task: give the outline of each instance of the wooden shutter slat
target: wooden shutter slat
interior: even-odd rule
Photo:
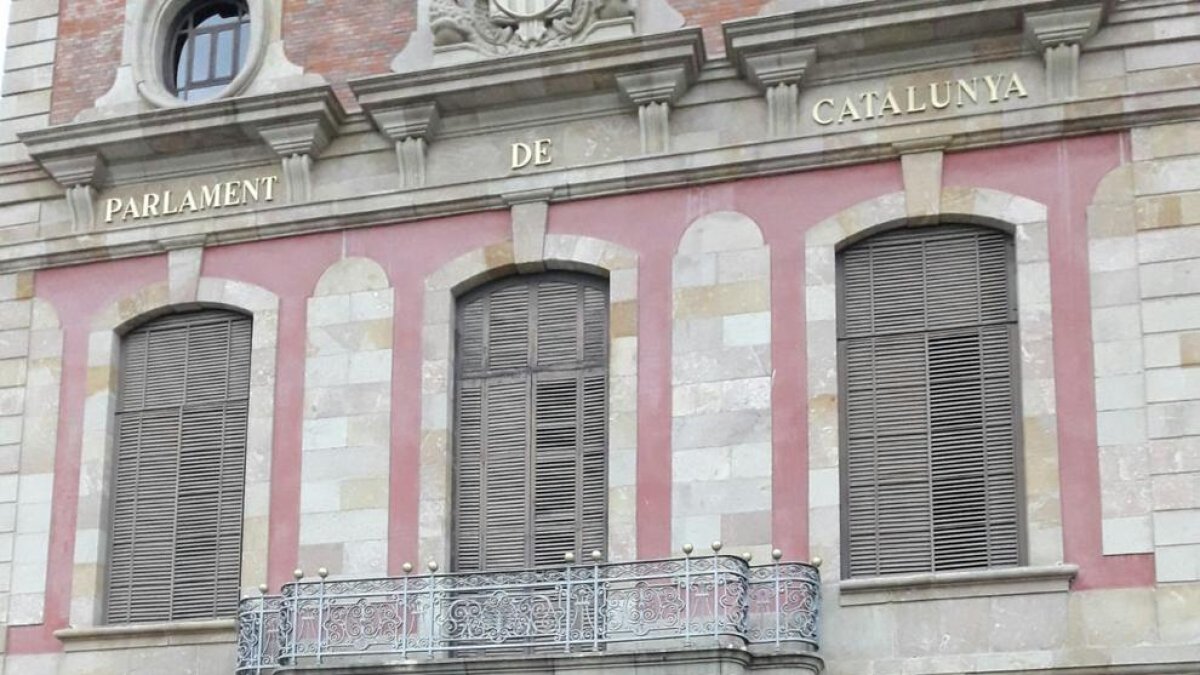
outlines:
[[[841,362],[847,575],[860,576],[1019,564],[1020,556],[1016,466],[1015,302],[1012,279],[1012,243],[999,231],[962,226],[894,230],[865,240],[839,254],[839,357]]]
[[[136,329],[123,339],[117,422],[118,435],[112,499],[112,529],[105,608],[109,624],[223,617],[235,614],[241,575],[241,536],[250,372],[251,324],[250,318],[220,310],[168,316]]]

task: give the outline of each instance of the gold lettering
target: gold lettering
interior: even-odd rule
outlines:
[[[241,182],[237,181],[231,181],[224,184],[223,194],[224,198],[223,205],[227,207],[244,204],[244,198],[239,196],[238,190],[241,186]]]
[[[533,150],[529,144],[518,142],[512,145],[512,158],[511,169],[516,170],[521,169],[529,165],[533,158]]]
[[[950,92],[951,86],[951,81],[945,81],[942,83],[930,83],[929,87],[930,91],[930,103],[934,109],[944,109],[950,104],[951,98]],[[939,101],[938,92],[939,86],[945,84],[945,99]]]
[[[121,198],[109,198],[106,203],[106,214],[105,223],[111,223],[116,213],[120,210],[123,205]]]
[[[820,113],[820,110],[823,105],[827,105],[830,109],[831,115],[834,107],[834,101],[831,99],[822,99],[813,106],[812,113],[813,120],[820,125],[828,125],[833,123],[833,117],[823,118]]]
[[[122,219],[123,221],[131,219],[136,220],[142,217],[138,210],[136,199],[130,198],[127,202],[124,210],[122,214]]]
[[[178,211],[181,212],[186,209],[193,213],[199,210],[193,190],[186,190],[185,196],[181,203]]]
[[[992,75],[987,75],[984,79],[989,91],[990,95],[989,101],[993,103],[1000,101],[999,88],[1004,76],[1002,75],[995,76],[995,80]]]
[[[242,183],[243,201],[246,202],[259,200],[259,181],[255,180],[244,180]]]
[[[877,92],[869,91],[860,96],[864,103],[865,107],[864,115],[865,119],[873,119],[875,116],[874,103],[879,97]]]
[[[973,103],[977,102],[977,77],[972,77],[969,84],[966,80],[960,78],[957,82],[958,89],[957,106],[961,108],[964,104],[964,94]]]
[[[850,98],[846,98],[840,115],[838,119],[839,124],[843,123],[848,117],[853,121],[858,121],[862,119]]]
[[[926,111],[926,106],[923,102],[920,108],[916,108],[916,98],[915,94],[916,90],[916,86],[909,86],[907,89],[907,98],[908,106],[906,112],[911,113]]]
[[[900,115],[902,112],[895,97],[893,92],[889,89],[886,93],[883,105],[880,110],[880,116],[888,112],[889,108],[890,108],[893,115]]]
[[[1009,85],[1005,93],[1004,99],[1007,99],[1015,92],[1018,98],[1024,98],[1029,96],[1018,73],[1013,72],[1011,76]]]
[[[220,207],[219,199],[221,192],[221,184],[210,186],[202,186],[201,200],[198,207],[193,206],[193,211],[198,210],[203,210]],[[195,204],[194,198],[192,203]]]
[[[550,155],[551,143],[551,139],[541,139],[534,142],[534,166],[541,166],[551,164],[552,160]]]
[[[171,200],[172,192],[169,190],[165,190],[163,197],[163,216],[179,214],[179,208],[171,209]]]
[[[143,196],[142,217],[153,217],[158,216],[158,211],[161,200],[161,195],[157,193],[148,193]]]
[[[273,190],[275,183],[279,180],[278,176],[269,176],[261,179],[264,189],[264,200],[268,202],[274,201]]]

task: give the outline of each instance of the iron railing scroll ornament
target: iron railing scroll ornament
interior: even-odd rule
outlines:
[[[297,569],[294,582],[284,585],[280,594],[245,598],[239,608],[237,674],[265,675],[282,666],[333,664],[352,658],[356,662],[458,658],[495,655],[570,653],[637,650],[640,643],[662,649],[742,648],[757,652],[816,651],[820,602],[819,563],[784,562],[776,549],[769,564],[750,566],[751,556],[722,555],[720,542],[713,542],[711,555],[695,556],[691,545],[685,545],[683,558],[606,564],[596,550],[585,563],[566,553],[563,566],[484,573],[438,574],[437,562],[429,561],[427,574],[412,574],[413,566],[406,563],[400,577],[361,579],[330,579],[322,568],[314,581]]]

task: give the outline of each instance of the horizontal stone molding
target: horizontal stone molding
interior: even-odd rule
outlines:
[[[633,673],[640,675],[674,675],[680,673],[691,675],[743,675],[749,673],[764,675],[817,675],[824,670],[824,660],[812,652],[755,654],[739,646],[735,648],[700,650],[655,650],[590,654],[548,655],[529,655],[499,658],[469,658],[440,661],[407,661],[393,664],[327,665],[319,669],[324,675],[391,675],[410,674],[433,675],[503,675],[507,674],[550,675],[561,673],[577,673],[585,675],[602,672]],[[312,672],[311,666],[279,667],[277,674]]]
[[[232,619],[209,620],[102,626],[82,628],[66,628],[54,632],[54,636],[63,643],[65,651],[73,652],[205,644],[236,643],[236,621]]]
[[[727,53],[737,62],[748,52],[765,51],[791,44],[806,43],[841,57],[849,53],[875,51],[876,44],[885,44],[892,50],[926,45],[929,35],[936,35],[939,41],[980,39],[1011,31],[1019,33],[1023,14],[1027,12],[1067,9],[1095,4],[1095,0],[879,0],[869,3],[805,3],[795,11],[732,21],[724,24],[724,34]],[[854,43],[847,43],[844,37],[850,33],[856,36]],[[780,10],[801,3],[784,1]]]
[[[732,147],[620,159],[526,175],[482,178],[455,184],[317,199],[304,204],[275,203],[257,208],[253,213],[213,213],[130,227],[100,236],[82,238],[70,233],[0,246],[0,273],[60,266],[161,252],[177,239],[194,242],[198,233],[208,242],[226,244],[283,237],[290,235],[396,223],[508,207],[502,195],[533,190],[549,190],[555,202],[727,181],[733,169],[744,178],[861,162],[895,159],[900,155],[894,143],[920,135],[950,138],[945,152],[1016,144],[1126,129],[1200,114],[1200,89],[1193,88],[1074,100],[1070,104],[1048,103],[1023,109],[1019,120],[1001,111],[918,122],[907,122],[871,129],[859,145],[840,137],[859,131],[823,131],[829,142],[819,143],[811,136],[769,140]],[[963,123],[969,123],[976,131],[963,132]]]
[[[375,118],[379,113],[408,106],[435,104],[443,116],[510,105],[528,105],[521,118],[532,125],[548,112],[537,103],[553,96],[565,96],[618,91],[618,78],[633,70],[648,71],[671,67],[679,68],[685,85],[695,81],[704,63],[703,41],[699,29],[690,28],[649,36],[643,36],[463,64],[455,67],[386,75],[351,81],[350,86],[363,108]],[[579,115],[590,115],[591,111],[580,108]]]
[[[841,606],[849,606],[943,599],[1067,592],[1071,581],[1078,574],[1078,565],[1055,565],[901,575],[872,578],[842,580],[839,585]]]
[[[19,137],[34,160],[64,187],[105,182],[110,174],[103,167],[131,161],[147,161],[181,153],[196,153],[189,161],[188,174],[200,174],[214,170],[213,161],[228,162],[225,158],[204,159],[205,151],[220,147],[262,146],[264,157],[273,157],[279,129],[306,130],[311,138],[297,139],[293,132],[279,151],[308,153],[320,149],[345,121],[346,114],[333,91],[327,84],[282,92],[211,102],[202,106],[147,111],[141,113],[74,123],[21,133]],[[179,174],[178,167],[153,170],[145,163],[137,180],[151,180]]]

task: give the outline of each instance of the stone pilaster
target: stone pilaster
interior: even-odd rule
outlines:
[[[673,265],[674,311],[672,358],[673,405],[672,410],[672,551],[685,543],[705,546],[714,539],[726,542],[734,553],[749,551],[766,560],[771,549],[772,470],[770,252],[755,221],[737,212],[717,212],[700,218],[689,227],[680,241]]]
[[[314,295],[308,302],[308,344],[305,377],[305,411],[301,478],[300,563],[303,569],[328,568],[333,575],[364,576],[386,574],[390,446],[391,390],[394,292],[382,267],[367,258],[347,258],[333,265],[318,281]]]
[[[47,567],[62,347],[62,335],[55,311],[43,301],[33,298],[33,275],[21,274],[0,278],[0,590],[0,618],[9,625],[31,625],[43,621]]]
[[[1133,227],[1125,229],[1126,260],[1136,260],[1135,297],[1127,296],[1139,307],[1142,350],[1144,417],[1139,427],[1144,433],[1145,473],[1157,582],[1200,582],[1200,325],[1200,157],[1200,124],[1193,122],[1134,129],[1131,135]]]

